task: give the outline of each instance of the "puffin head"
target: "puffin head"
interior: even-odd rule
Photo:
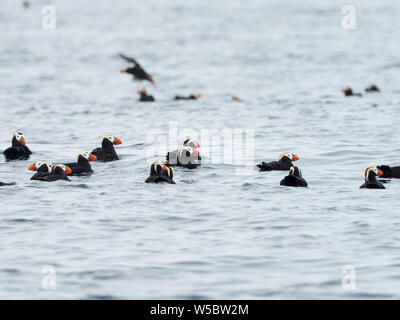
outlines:
[[[182,145],[185,146],[192,147],[190,148],[196,149],[200,147],[200,144],[196,141],[190,138],[184,141]]]
[[[54,164],[51,169],[51,173],[56,174],[63,174],[68,175],[72,173],[72,172],[71,168],[65,165],[61,164]]]
[[[383,174],[383,172],[381,170],[374,167],[370,167],[370,168],[365,169],[365,181],[367,182],[374,181],[376,180],[376,176],[382,176]]]
[[[298,167],[292,166],[290,169],[289,175],[291,176],[295,176],[300,177],[302,176],[301,170]]]
[[[143,95],[147,95],[147,90],[144,88],[141,89],[136,91],[137,94]]]
[[[113,145],[117,145],[122,144],[122,141],[118,138],[114,136],[110,135],[106,136],[105,135],[102,139],[102,143],[103,142],[106,140],[110,141]]]
[[[165,171],[162,172],[166,175],[166,176],[172,180],[174,176],[174,169],[171,167],[165,166]]]
[[[341,89],[341,91],[343,94],[347,96],[348,95],[352,95],[353,93],[353,92],[351,87],[348,87]]]
[[[87,152],[83,152],[79,153],[76,157],[76,162],[79,162],[79,160],[81,157],[91,162],[93,161],[97,161],[97,157],[94,155]]]
[[[203,96],[202,95],[201,93],[194,94],[196,93],[190,93],[189,97],[192,98],[199,99]]]
[[[163,162],[159,161],[155,162],[150,165],[150,174],[153,175],[161,175],[162,173],[167,171],[167,167]]]
[[[284,161],[288,159],[291,161],[296,161],[300,159],[296,154],[292,153],[284,153],[280,155],[279,158],[280,161]]]
[[[28,168],[28,170],[33,171],[44,172],[49,173],[51,172],[51,168],[50,167],[46,162],[41,161],[31,164]]]
[[[24,135],[21,133],[14,133],[13,137],[12,138],[12,144],[13,146],[20,145],[26,145],[26,141]]]
[[[188,164],[189,162],[193,162],[200,154],[200,152],[196,149],[187,146],[183,146],[178,150],[177,154],[179,162],[183,164]]]

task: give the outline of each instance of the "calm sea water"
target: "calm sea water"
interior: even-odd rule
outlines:
[[[29,161],[0,163],[0,181],[16,181],[18,186],[0,188],[0,298],[5,299],[219,298],[294,299],[400,298],[400,248],[399,181],[391,181],[385,190],[360,190],[364,168],[381,164],[399,165],[399,73],[400,3],[394,0],[378,2],[352,1],[356,9],[356,30],[344,30],[341,25],[343,4],[336,1],[195,1],[68,1],[34,1],[29,9],[24,9],[18,0],[2,0],[0,12],[0,151],[9,146],[11,135],[17,131],[25,133],[28,145],[34,153]],[[259,173],[255,168],[246,175],[236,174],[240,164],[210,161],[197,170],[176,169],[175,185],[148,185],[143,182],[148,175],[148,152],[153,147],[148,135],[158,129],[169,140],[170,121],[178,125],[178,142],[186,137],[185,130],[192,129],[199,134],[205,129],[254,129],[254,163],[276,159],[281,152],[291,151],[302,157],[297,163],[310,187],[306,189],[292,189],[278,186],[286,172]],[[121,161],[93,164],[95,174],[89,177],[73,177],[71,182],[42,183],[29,181],[31,174],[26,168],[34,161],[71,162],[77,153],[95,148],[104,134],[114,134],[124,142],[117,148]],[[157,88],[131,81],[129,76],[119,74],[119,69],[127,65],[117,56],[120,51],[133,56],[155,77]],[[344,98],[339,89],[348,85],[361,92],[370,82],[377,82],[383,93]],[[41,28],[41,7],[50,3],[56,8],[57,28],[53,31]],[[347,290],[342,287],[342,270],[347,264],[355,268],[355,289]],[[144,86],[158,99],[152,104],[139,103],[135,91]],[[46,279],[46,265],[56,272],[56,290],[45,290],[42,284]],[[204,94],[200,101],[174,102],[172,96],[193,92]],[[211,160],[217,151],[212,151],[213,142],[200,141],[202,155]],[[231,101],[231,95],[241,96],[242,102]]]

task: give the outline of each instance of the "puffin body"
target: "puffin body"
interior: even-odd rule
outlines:
[[[32,153],[26,145],[26,142],[23,134],[21,133],[15,133],[12,138],[12,146],[6,149],[3,153],[6,159],[6,161],[17,160],[25,160],[29,159],[29,158]]]
[[[140,96],[139,101],[144,102],[151,102],[155,101],[154,97],[152,95],[148,95],[146,89],[140,89],[142,90],[138,90],[137,93],[141,95]]]
[[[400,178],[400,166],[391,167],[386,165],[377,166],[377,168],[383,172],[382,176],[380,177],[385,178]]]
[[[303,187],[307,187],[308,185],[304,178],[302,178],[302,174],[300,169],[297,167],[291,167],[289,173],[289,175],[284,178],[280,183],[281,186]]]
[[[193,169],[197,168],[200,164],[200,154],[198,150],[187,146],[182,146],[181,148],[175,151],[169,152],[168,151],[166,158],[168,167],[169,166],[181,166],[189,169]]]
[[[171,184],[176,184],[173,180],[174,172],[173,168],[169,167],[165,164],[160,161],[154,163],[152,163],[150,167],[150,176],[144,181],[147,183],[158,183],[165,182]]]
[[[380,92],[380,90],[377,86],[376,84],[372,84],[364,90],[367,92]]]
[[[133,79],[136,80],[146,80],[150,82],[154,85],[155,85],[155,83],[152,77],[141,67],[139,63],[136,62],[136,60],[130,57],[126,56],[122,54],[119,54],[119,56],[128,62],[134,64],[132,65],[134,66],[123,69],[120,70],[121,73],[128,73],[133,75]]]
[[[278,161],[268,162],[270,163],[262,162],[263,163],[257,165],[261,172],[262,171],[286,170],[290,170],[290,169],[293,165],[292,161],[296,161],[300,159],[299,158],[296,154],[290,153],[285,153],[281,154]]]
[[[342,93],[346,96],[356,96],[360,97],[363,95],[360,93],[354,93],[351,87],[347,87],[347,88],[342,89]]]
[[[30,180],[40,180],[45,176],[49,175],[51,172],[51,167],[45,162],[43,162],[39,161],[41,162],[36,162],[31,165],[30,165],[28,169],[31,171],[36,171],[36,173],[32,176]]]
[[[12,186],[17,184],[14,182],[10,183],[6,183],[0,182],[0,187],[3,186]]]
[[[96,156],[97,160],[104,161],[108,161],[119,160],[119,158],[114,148],[114,145],[118,145],[122,143],[122,141],[116,137],[112,136],[104,136],[102,140],[102,146],[101,148],[97,148],[91,151],[92,155]]]
[[[96,159],[98,158],[94,155],[86,152],[81,152],[83,153],[78,154],[76,158],[76,162],[74,163],[69,163],[63,164],[67,166],[72,170],[71,175],[78,175],[82,174],[91,173],[93,172],[90,162],[98,160]]]
[[[359,188],[378,189],[385,189],[384,185],[376,180],[376,176],[382,176],[383,174],[384,173],[380,170],[376,168],[367,168],[365,171],[365,183]]]
[[[62,164],[56,164],[51,167],[51,171],[49,174],[45,174],[36,178],[36,179],[33,180],[38,180],[42,181],[51,182],[62,180],[70,181],[70,179],[66,176],[70,174],[71,174],[72,170],[69,167]]]
[[[182,96],[176,95],[174,99],[175,100],[196,100],[202,97],[202,95],[200,93],[196,94],[192,93],[188,96]]]

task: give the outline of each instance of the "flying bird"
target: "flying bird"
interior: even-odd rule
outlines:
[[[146,80],[150,82],[155,86],[155,83],[151,75],[148,74],[135,59],[132,58],[124,55],[123,54],[119,54],[119,56],[125,60],[133,65],[132,67],[128,67],[120,70],[121,73],[128,73],[133,75],[133,79],[141,81]]]

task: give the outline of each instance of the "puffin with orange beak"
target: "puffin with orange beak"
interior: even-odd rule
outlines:
[[[200,164],[200,153],[197,149],[189,147],[190,146],[182,146],[181,148],[176,151],[172,152],[168,152],[167,157],[166,155],[167,165],[170,166],[179,166],[184,167],[188,169],[193,169],[197,168]]]
[[[196,100],[201,98],[202,96],[202,94],[198,93],[197,94],[193,93],[189,94],[191,95],[185,96],[178,96],[180,95],[175,96],[174,100]]]
[[[97,157],[94,155],[86,152],[82,152],[77,155],[75,163],[69,163],[63,164],[67,166],[72,170],[71,175],[78,175],[92,173],[93,171],[90,162],[97,161]]]
[[[102,146],[101,148],[97,148],[91,151],[91,154],[95,156],[99,161],[108,161],[119,160],[119,158],[114,148],[114,145],[118,145],[122,144],[122,142],[119,138],[109,135],[111,136],[104,136],[102,139]]]
[[[51,166],[51,170],[49,174],[45,174],[41,176],[35,177],[37,178],[33,180],[47,181],[45,182],[52,182],[60,180],[70,181],[70,179],[66,176],[71,174],[72,172],[71,168],[62,164],[55,164]]]
[[[141,94],[140,95],[139,101],[144,102],[151,102],[155,101],[154,97],[152,95],[148,95],[147,92],[147,90],[143,88],[143,89],[137,91],[137,94]]]
[[[382,178],[400,178],[400,166],[393,166],[393,167],[386,165],[380,165],[382,166],[377,166],[377,169],[381,170],[383,173]]]
[[[155,86],[155,83],[153,79],[141,66],[136,60],[130,57],[126,56],[122,54],[119,54],[120,57],[128,62],[133,64],[133,66],[132,67],[128,67],[120,70],[120,73],[128,73],[133,75],[133,80],[137,80],[141,81],[146,80],[150,82]]]
[[[351,87],[346,87],[348,88],[344,88],[341,90],[344,95],[347,96],[356,96],[360,97],[363,95],[360,93],[354,93]]]
[[[6,161],[17,160],[25,160],[29,159],[29,158],[32,153],[26,145],[26,141],[24,135],[21,133],[15,133],[12,138],[12,146],[6,149],[3,153],[6,159]]]
[[[293,166],[293,162],[298,160],[300,159],[296,154],[290,153],[284,153],[279,156],[279,157],[278,161],[268,162],[270,163],[262,162],[263,163],[257,165],[261,172],[262,171],[287,170],[291,170],[289,169]]]
[[[36,171],[36,173],[32,176],[30,180],[42,180],[41,178],[50,174],[51,172],[51,167],[45,162],[41,161],[31,164],[28,168],[28,170],[32,171]]]
[[[192,138],[187,138],[189,139],[184,140],[181,148],[174,151],[168,152],[166,158],[167,162],[171,165],[180,165],[178,160],[178,154],[181,150],[181,156],[183,155],[181,149],[185,147],[189,147],[188,151],[190,155],[191,152],[195,158],[191,160],[193,160],[193,165],[189,165],[189,167],[193,167],[194,169],[196,166],[200,164],[201,158],[199,151],[197,150],[200,146],[200,144]],[[190,148],[192,151],[189,150]],[[195,165],[194,167],[192,166]]]
[[[384,185],[376,180],[377,175],[378,176],[381,177],[383,174],[383,172],[377,168],[367,168],[364,173],[365,175],[365,183],[359,188],[378,189],[385,189]]]
[[[171,184],[176,184],[173,180],[174,172],[173,168],[169,167],[165,164],[160,161],[159,161],[152,163],[150,166],[150,176],[144,181],[147,183],[156,183],[165,182]]]

